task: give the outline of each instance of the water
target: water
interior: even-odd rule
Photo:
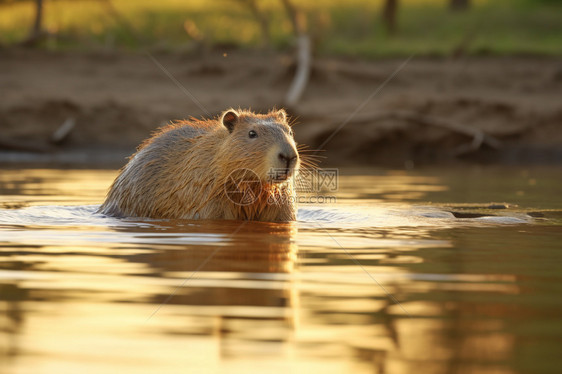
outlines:
[[[475,168],[414,172],[350,170],[340,178],[335,203],[300,206],[298,222],[290,224],[117,219],[94,214],[116,172],[104,170],[0,169],[0,373],[116,372],[273,373],[558,373],[562,338],[562,200],[560,196],[560,169],[513,169]],[[508,204],[507,209],[497,209],[499,204]]]

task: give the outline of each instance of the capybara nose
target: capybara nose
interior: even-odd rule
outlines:
[[[295,154],[287,155],[289,154],[285,153],[282,152],[278,154],[279,159],[284,162],[286,163],[287,167],[291,167],[289,166],[297,159],[297,155]]]

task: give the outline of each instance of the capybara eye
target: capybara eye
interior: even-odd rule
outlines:
[[[258,135],[256,131],[252,130],[250,130],[249,133],[249,137],[252,138],[257,138]]]

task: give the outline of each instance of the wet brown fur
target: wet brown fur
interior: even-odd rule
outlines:
[[[292,183],[294,174],[283,183],[274,183],[267,179],[267,172],[276,163],[275,158],[280,151],[293,152],[297,160],[294,169],[296,173],[299,165],[298,153],[284,111],[273,111],[263,115],[241,110],[237,111],[228,110],[218,119],[198,120],[193,118],[166,126],[142,143],[111,186],[105,202],[100,206],[99,212],[110,216],[133,217],[201,219],[232,219],[270,221],[291,221],[296,219],[296,195]],[[232,133],[224,124],[224,119],[228,112],[237,114],[237,120]],[[256,129],[260,135],[258,139],[248,140],[247,135],[249,129]],[[242,200],[245,193],[252,198],[250,203],[235,203],[237,196]],[[245,192],[234,196],[226,193],[233,190]],[[248,169],[252,172],[239,171],[231,175],[233,170]]]

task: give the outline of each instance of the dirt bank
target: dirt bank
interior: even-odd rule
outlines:
[[[420,162],[440,162],[459,159],[479,161],[514,162],[556,162],[562,160],[562,61],[552,58],[474,58],[451,60],[414,57],[392,80],[383,83],[404,60],[400,59],[368,61],[328,58],[316,59],[308,87],[299,105],[288,110],[299,119],[295,130],[298,141],[317,148],[330,138],[323,148],[328,164],[358,164],[407,165]],[[216,51],[203,56],[179,54],[155,54],[155,59],[185,87],[181,89],[145,54],[85,53],[59,53],[13,50],[0,52],[0,153],[11,155],[0,159],[17,159],[14,152],[38,154],[34,159],[48,160],[66,154],[114,152],[118,162],[157,127],[170,120],[194,116],[214,115],[228,107],[250,107],[258,111],[281,106],[294,72],[290,56],[242,51]],[[54,146],[50,140],[54,132],[70,117],[76,125],[67,139]],[[350,118],[351,113],[364,104],[360,111]],[[340,126],[336,136],[330,136]]]

